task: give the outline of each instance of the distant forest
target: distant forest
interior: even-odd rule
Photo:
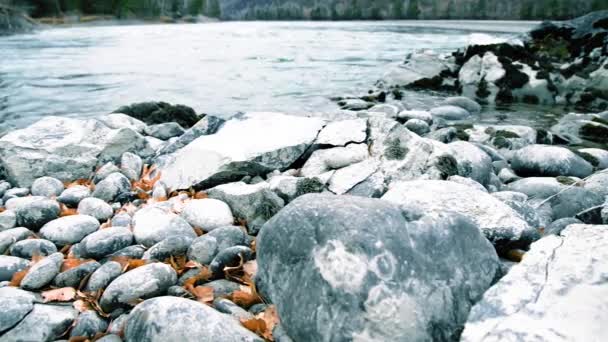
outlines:
[[[0,3],[25,9],[33,17],[40,17],[74,15],[110,15],[122,18],[144,18],[164,16],[175,17],[205,15],[203,16],[232,20],[346,20],[369,19],[375,20],[388,19],[568,19],[596,10],[608,9],[608,0],[0,0]]]

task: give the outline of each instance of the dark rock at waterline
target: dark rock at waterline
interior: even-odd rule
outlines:
[[[113,113],[119,113],[126,114],[142,121],[150,125],[171,122],[175,122],[182,126],[182,127],[189,128],[195,124],[200,118],[192,108],[182,105],[173,105],[163,102],[144,102],[140,103],[135,103],[128,106],[122,106]]]
[[[160,155],[172,153],[185,146],[200,136],[213,134],[217,132],[226,121],[226,120],[213,116],[207,115],[174,141],[163,147],[158,153]]]
[[[354,340],[358,338],[376,340],[449,340],[456,339],[471,307],[492,283],[499,272],[498,259],[494,250],[475,225],[461,216],[453,214],[424,215],[422,211],[406,211],[400,206],[380,200],[355,197],[309,194],[297,198],[264,225],[258,237],[258,272],[256,284],[263,294],[277,306],[282,325],[293,340]]]

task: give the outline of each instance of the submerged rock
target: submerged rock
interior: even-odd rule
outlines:
[[[384,201],[357,197],[309,194],[300,197],[291,203],[263,227],[258,238],[258,272],[256,285],[276,305],[283,327],[294,340],[421,340],[448,340],[456,338],[471,306],[491,284],[498,271],[498,260],[494,250],[475,225],[461,216],[450,214],[427,216],[420,212],[405,211],[399,206]]]
[[[600,341],[608,339],[608,331],[596,323],[608,320],[605,296],[608,290],[608,284],[604,280],[607,269],[605,260],[608,249],[608,226],[571,225],[558,236],[548,236],[533,244],[521,263],[513,266],[507,275],[485,293],[482,300],[473,307],[461,338],[462,341],[566,341],[571,340]],[[534,322],[534,328],[530,329],[529,325],[521,322]]]

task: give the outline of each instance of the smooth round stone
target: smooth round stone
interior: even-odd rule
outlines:
[[[91,192],[89,188],[85,186],[80,185],[76,185],[66,189],[57,197],[57,201],[64,204],[69,207],[77,207],[80,202],[84,199],[91,196]]]
[[[85,237],[81,242],[83,254],[89,257],[97,259],[116,252],[126,247],[130,246],[133,242],[133,233],[127,227],[111,227],[109,228],[101,229]]]
[[[19,226],[37,230],[47,223],[59,217],[60,207],[57,201],[38,196],[34,196],[30,197],[12,199],[8,202],[15,201],[14,211],[16,215],[16,220],[17,226]],[[9,205],[7,202],[7,209]]]
[[[152,263],[134,269],[121,275],[109,284],[103,294],[99,302],[101,307],[105,312],[109,312],[118,307],[129,304],[138,299],[145,299],[161,295],[171,286],[177,282],[177,274],[173,268],[163,263]]]
[[[101,266],[97,261],[90,261],[77,266],[66,271],[60,273],[54,278],[53,283],[54,286],[59,288],[64,287],[70,287],[79,288],[81,281],[91,274]]]
[[[399,113],[397,117],[402,120],[407,121],[411,119],[416,119],[424,121],[428,124],[430,124],[433,122],[433,118],[430,112],[421,110],[404,110]]]
[[[128,179],[133,180],[138,180],[141,176],[143,166],[143,162],[141,158],[137,155],[130,152],[124,152],[121,157],[121,171]]]
[[[424,135],[430,132],[430,128],[427,122],[424,121],[419,119],[410,119],[405,123],[405,127],[409,130],[419,135]]]
[[[32,266],[22,280],[20,285],[23,289],[30,290],[36,290],[45,286],[51,282],[59,272],[63,262],[64,257],[62,253],[54,253],[41,260]]]
[[[1,213],[0,214],[0,232],[16,227],[16,224],[17,220],[15,212],[11,210],[7,210]]]
[[[142,342],[163,341],[188,341],[211,342],[217,341],[230,342],[263,342],[261,338],[243,327],[238,321],[220,313],[207,305],[188,299],[165,296],[144,301],[133,309],[127,321],[125,329],[125,340]]]
[[[120,173],[120,169],[113,163],[112,162],[108,162],[99,168],[96,172],[93,178],[93,182],[96,184],[103,180],[104,179],[111,174],[116,173]]]
[[[23,197],[27,196],[30,192],[30,188],[13,188],[5,191],[3,196],[2,197],[3,202],[6,203],[9,199]]]
[[[236,266],[241,262],[247,262],[253,258],[253,251],[249,247],[241,246],[234,246],[225,249],[219,252],[212,261],[209,266],[211,272],[215,278],[220,277],[224,274],[223,271],[225,267],[232,267]]]
[[[460,107],[466,110],[471,113],[479,113],[482,108],[480,104],[473,100],[462,96],[457,97],[450,97],[444,100],[442,104]]]
[[[133,259],[141,259],[145,253],[146,249],[144,246],[140,245],[133,245],[124,248],[118,251],[107,256],[104,260],[108,260],[113,258],[116,257],[120,257],[122,256],[127,257]]]
[[[214,292],[214,296],[219,297],[227,296],[240,289],[241,285],[235,282],[224,279],[219,279],[204,284],[204,286],[213,288]]]
[[[7,191],[12,188],[11,184],[4,180],[1,180],[0,183],[0,198],[2,198],[6,192]]]
[[[430,112],[432,116],[452,121],[469,119],[471,115],[469,111],[460,107],[451,105],[445,105],[447,106],[442,106],[431,109]]]
[[[214,199],[201,199],[197,200],[193,200],[187,203],[184,208],[181,215],[190,225],[201,228],[205,231],[210,231],[218,227],[229,225],[233,224],[234,220],[230,207],[224,202]]]
[[[595,148],[589,148],[585,149],[580,149],[579,152],[585,153],[591,156],[595,159],[597,163],[596,167],[600,170],[607,169],[608,167],[608,151],[606,150]]]
[[[100,199],[107,202],[110,202],[115,200],[122,195],[130,193],[131,188],[131,184],[129,180],[126,176],[119,172],[115,172],[110,174],[102,180],[96,184],[95,189],[92,194],[93,197]]]
[[[42,239],[24,239],[26,240],[19,241],[12,245],[9,250],[10,254],[21,258],[30,259],[34,256],[47,256],[57,252],[57,249],[54,243],[48,240]]]
[[[29,266],[30,262],[29,260],[14,256],[0,255],[0,281],[10,281],[15,273],[19,272],[23,270]]]
[[[214,257],[220,252],[227,248],[239,245],[244,245],[246,240],[246,235],[238,226],[227,226],[217,228],[206,234],[199,237],[194,240],[188,250],[188,258],[196,261],[202,264],[206,265],[210,264]]]
[[[214,308],[220,312],[231,315],[237,319],[249,319],[253,317],[253,315],[247,311],[242,308],[238,306],[233,302],[227,299],[223,298],[218,298],[216,297],[213,302]]]
[[[55,178],[51,177],[42,177],[37,179],[32,183],[31,190],[31,194],[34,196],[55,197],[60,195],[64,189],[64,184],[59,180]]]
[[[172,237],[169,237],[163,240],[149,248],[144,254],[143,259],[146,260],[151,260],[164,261],[172,256],[176,256],[185,255],[187,252],[194,239],[190,237],[182,236],[176,236]]]
[[[92,216],[101,222],[104,222],[111,218],[113,214],[113,210],[111,206],[107,203],[100,199],[92,197],[84,199],[79,203],[77,211],[79,214]]]
[[[113,261],[107,261],[93,272],[90,277],[85,287],[85,291],[96,291],[101,290],[106,288],[108,284],[122,274],[122,266],[120,263]]]
[[[551,177],[562,176],[572,176],[581,178],[585,178],[593,173],[593,166],[581,157],[575,154],[571,151],[563,147],[544,145],[530,145],[516,151],[511,162],[513,170],[519,175],[524,177],[539,176],[547,176]]]
[[[12,287],[2,287],[0,290],[0,333],[14,326],[26,316],[33,308],[36,298],[32,293]]]
[[[181,217],[171,212],[166,211],[159,207],[151,206],[138,210],[133,217],[133,232],[136,242],[145,246],[150,247],[170,236],[182,236],[196,238],[196,234],[190,225]]]
[[[112,217],[111,223],[113,227],[129,227],[131,224],[132,219],[130,215],[126,213],[120,213]]]
[[[0,254],[4,254],[8,250],[10,246],[17,242],[28,238],[34,234],[26,228],[22,227],[18,227],[16,228],[10,229],[0,232]]]
[[[93,310],[87,310],[89,311],[82,312],[75,321],[75,325],[70,333],[70,337],[85,337],[92,338],[98,333],[104,333],[108,327],[108,322],[101,317]]]
[[[580,220],[575,218],[570,217],[566,218],[562,218],[554,221],[547,227],[546,228],[544,234],[547,235],[553,234],[554,235],[559,235],[561,232],[563,230],[568,226],[572,224],[582,224],[584,223]]]
[[[64,306],[40,304],[34,304],[32,311],[28,314],[14,327],[5,333],[0,339],[2,342],[17,341],[54,341],[61,337],[71,326],[78,315],[78,311],[70,306]]]
[[[60,246],[69,245],[79,242],[88,235],[98,230],[100,225],[96,218],[86,215],[72,215],[68,216],[62,217],[47,223],[40,230],[40,236]]]

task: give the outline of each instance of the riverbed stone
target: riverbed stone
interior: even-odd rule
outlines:
[[[95,173],[93,177],[93,183],[97,184],[111,174],[120,172],[120,168],[113,162],[108,162],[99,167],[99,168]]]
[[[70,337],[82,337],[93,338],[96,334],[100,333],[104,333],[108,327],[108,322],[100,316],[93,310],[88,310],[79,314],[70,333]]]
[[[599,170],[607,169],[608,167],[608,151],[603,149],[595,148],[584,148],[586,149],[581,149],[577,152],[589,155],[590,155],[595,162],[595,167]]]
[[[581,178],[587,177],[593,173],[593,166],[582,158],[569,150],[563,147],[544,145],[530,145],[515,152],[512,161],[512,168],[518,175],[526,177],[533,176],[573,176]]]
[[[1,213],[0,214],[0,232],[3,231],[16,227],[17,222],[17,218],[15,212],[11,210],[6,210]]]
[[[585,188],[575,186],[571,187],[566,187],[548,200],[553,210],[553,218],[556,219],[568,217],[573,217],[589,209],[601,206],[606,200],[605,196],[600,195]]]
[[[110,205],[103,200],[98,198],[93,197],[89,197],[84,199],[79,203],[77,211],[81,215],[87,215],[95,218],[100,222],[105,222],[113,216],[114,211]]]
[[[246,245],[246,235],[240,227],[234,226],[223,226],[215,229],[208,233],[193,240],[187,251],[188,258],[204,265],[210,264],[214,257],[220,252],[227,248],[239,245]]]
[[[134,269],[119,276],[108,285],[99,301],[101,308],[108,313],[114,309],[139,299],[145,299],[161,295],[171,286],[177,282],[177,275],[174,269],[167,265],[162,263],[151,263]]]
[[[208,191],[209,198],[223,201],[229,205],[235,218],[245,220],[251,233],[256,233],[266,221],[276,214],[284,205],[284,200],[271,190],[269,184],[265,182],[254,184],[248,184],[240,182],[221,185],[213,188]]]
[[[426,215],[423,211],[410,211],[386,201],[348,196],[309,194],[297,198],[265,225],[258,236],[257,254],[258,271],[256,284],[263,295],[276,305],[282,324],[290,337],[296,340],[424,340],[446,340],[457,336],[470,308],[491,284],[498,271],[498,259],[494,250],[475,225],[461,216],[453,214]],[[465,264],[454,260],[469,260]],[[311,294],[332,293],[319,296]]]
[[[11,287],[2,287],[0,290],[0,333],[1,333],[11,328],[21,321],[26,315],[32,311],[36,298],[32,293],[19,289]]]
[[[576,218],[571,217],[568,217],[564,218],[558,219],[554,221],[548,226],[546,228],[544,232],[545,235],[559,235],[564,229],[570,225],[575,224],[582,224],[583,222]]]
[[[187,252],[194,239],[192,237],[180,236],[173,236],[165,239],[150,247],[143,255],[142,259],[147,260],[155,260],[163,262],[172,256],[184,256]]]
[[[419,119],[410,119],[404,124],[407,129],[421,136],[426,134],[430,132],[431,129],[427,122]]]
[[[17,187],[6,190],[1,200],[5,203],[10,199],[19,197],[23,197],[28,196],[30,192],[29,188],[21,188]]]
[[[90,292],[102,290],[106,288],[108,284],[122,274],[122,270],[123,268],[121,264],[115,261],[107,261],[95,270],[91,275],[85,287],[85,290]]]
[[[472,179],[485,186],[489,183],[491,174],[493,173],[493,167],[491,158],[482,150],[476,146],[468,142],[462,141],[458,141],[447,144],[458,164],[458,171],[460,176],[467,177]]]
[[[69,245],[79,242],[88,235],[98,230],[100,226],[99,221],[94,217],[86,215],[72,215],[59,218],[49,222],[40,229],[40,236],[60,246]]]
[[[42,196],[51,198],[54,197],[59,196],[64,189],[64,184],[59,180],[55,178],[46,176],[38,178],[34,181],[31,187],[31,194],[34,196]]]
[[[124,195],[129,193],[131,189],[131,183],[127,177],[122,173],[118,172],[115,172],[110,174],[96,184],[95,189],[92,194],[92,196],[107,202],[113,201]],[[136,177],[131,179],[139,179],[139,173],[141,173],[141,165],[139,171],[131,170],[131,176]],[[123,172],[128,171],[131,169],[123,169]]]
[[[234,220],[233,214],[228,204],[221,200],[212,198],[205,199],[197,199],[189,201],[185,206],[180,216],[192,226],[200,228],[207,232],[211,231],[215,228],[232,224]]]
[[[12,208],[16,215],[16,222],[17,226],[25,227],[30,229],[37,230],[47,223],[58,218],[60,211],[60,207],[57,201],[39,196],[30,196],[32,197],[17,198],[10,200],[6,203],[6,208]]]
[[[211,271],[213,278],[219,278],[224,276],[224,267],[235,267],[242,263],[246,262],[252,259],[254,255],[253,251],[249,247],[245,246],[233,246],[224,249],[218,252],[209,265],[209,270]]]
[[[446,105],[438,107],[430,109],[431,116],[443,119],[453,121],[469,119],[471,117],[471,113],[461,107],[450,105]]]
[[[0,254],[4,254],[13,244],[19,241],[26,239],[34,234],[34,233],[26,228],[22,227],[17,227],[0,232]]]
[[[91,196],[91,190],[86,186],[81,185],[78,185],[67,188],[56,198],[58,202],[62,203],[71,208],[75,208],[83,199]]]
[[[192,186],[206,188],[230,181],[235,181],[247,175],[253,176],[267,173],[276,169],[285,170],[301,156],[314,141],[324,124],[323,120],[316,118],[297,117],[276,113],[248,113],[233,118],[224,124],[216,134],[201,136],[183,148],[159,161],[162,180],[169,190],[186,189]]]
[[[606,257],[608,244],[608,226],[571,225],[558,235],[548,236],[533,244],[521,262],[511,268],[507,275],[485,293],[482,300],[473,307],[461,337],[461,341],[520,341],[566,341],[571,340],[600,341],[608,338],[608,332],[595,323],[607,320],[605,295],[608,285],[603,279],[607,269]],[[534,322],[534,330],[523,322]]]
[[[556,178],[550,177],[528,177],[512,182],[507,185],[507,190],[509,190],[523,193],[527,195],[531,198],[539,198],[544,199],[553,196],[564,189],[565,185],[559,182]]]
[[[316,140],[316,144],[338,146],[343,146],[349,143],[362,143],[366,138],[367,121],[364,119],[353,119],[351,120],[344,120],[332,122],[328,124],[321,130]]]
[[[111,227],[95,231],[87,236],[81,241],[82,251],[83,255],[89,257],[97,259],[116,252],[131,245],[133,241],[133,234],[130,229],[123,227]]]
[[[487,103],[494,103],[499,91],[499,87],[495,84],[506,75],[506,71],[496,55],[491,52],[485,52],[483,56],[477,55],[472,56],[461,68],[459,72],[458,78],[462,88],[461,92],[463,96],[481,101]]]
[[[31,290],[37,290],[49,284],[59,272],[63,262],[64,257],[62,253],[57,252],[50,255],[39,261],[32,266],[30,268],[22,280],[20,285],[22,289]]]
[[[444,105],[448,105],[460,107],[466,110],[471,113],[477,113],[481,112],[482,107],[475,101],[467,97],[461,96],[457,96],[455,97],[450,97],[444,100],[443,103]]]
[[[121,171],[128,179],[132,181],[140,179],[143,166],[143,162],[141,158],[137,155],[129,152],[124,152],[121,157],[120,167]]]
[[[42,304],[34,304],[32,311],[28,314],[15,326],[2,336],[2,342],[33,341],[53,341],[61,337],[70,327],[78,315],[78,311],[70,306],[61,306]]]
[[[477,224],[482,232],[498,249],[509,248],[517,246],[526,246],[541,237],[536,227],[531,227],[521,215],[506,204],[489,194],[468,186],[448,181],[428,180],[421,180],[417,181],[402,182],[394,184],[382,198],[390,202],[419,209],[428,213],[443,213],[447,211],[456,212],[465,216]]]
[[[604,197],[604,198],[608,196],[608,172],[602,171],[603,172],[598,172],[592,175],[586,179],[583,183],[584,188]]]
[[[241,326],[238,321],[203,304],[195,301],[182,298],[170,297],[160,297],[147,300],[136,306],[131,313],[126,323],[125,332],[125,341],[140,341],[144,342],[159,341],[193,341],[210,342],[214,341],[239,342],[263,342],[261,338]]]
[[[30,259],[35,256],[47,256],[58,251],[54,243],[48,240],[42,239],[27,239],[20,241],[16,242],[11,246],[9,250],[11,255],[16,256],[21,258]]]
[[[364,181],[378,170],[380,162],[374,159],[367,159],[358,163],[347,166],[336,171],[329,180],[328,189],[334,193],[339,195],[347,193],[349,191],[357,185]]]
[[[16,256],[0,255],[0,281],[10,281],[15,273],[19,272],[23,270],[29,266],[30,262],[29,260]]]
[[[102,265],[96,261],[89,261],[72,268],[66,271],[60,273],[54,278],[53,282],[53,286],[58,288],[67,287],[79,288],[80,285],[83,280],[90,275]]]

